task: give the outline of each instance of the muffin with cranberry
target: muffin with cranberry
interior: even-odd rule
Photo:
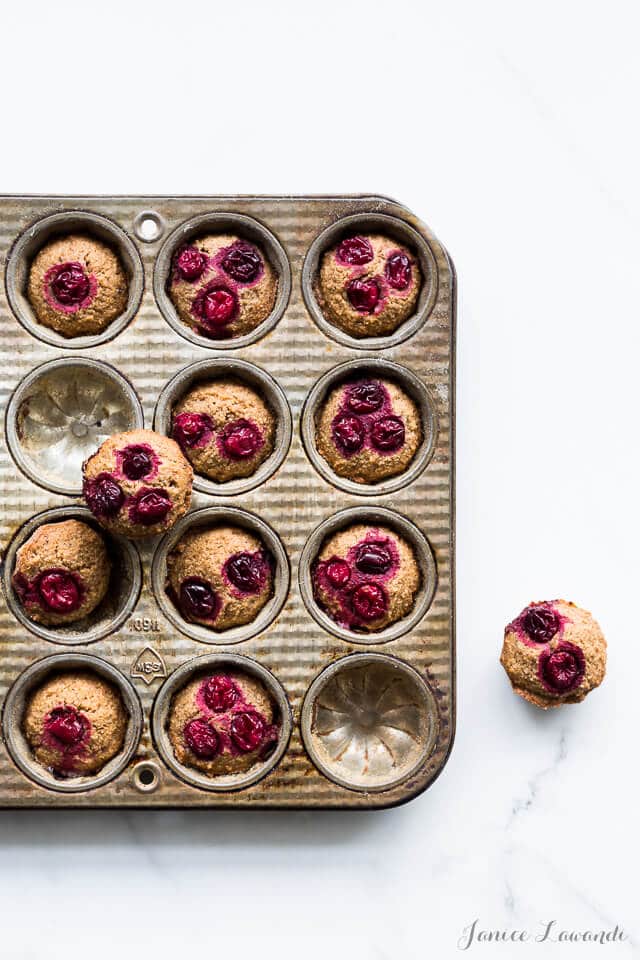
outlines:
[[[226,339],[240,337],[250,333],[270,315],[274,307],[277,290],[277,275],[262,251],[253,243],[231,234],[205,235],[179,248],[174,256],[168,288],[169,295],[181,320],[200,335],[214,339]]]
[[[168,726],[168,733],[177,761],[184,765],[198,770],[211,777],[244,773],[269,756],[278,744],[279,728],[275,718],[273,702],[263,684],[255,678],[243,673],[221,670],[193,680],[175,695],[171,705]]]
[[[50,241],[41,248],[32,261],[29,272],[27,290],[28,298],[37,319],[40,323],[67,338],[100,334],[127,308],[128,284],[124,269],[117,255],[108,245],[97,239],[83,234],[69,234]]]
[[[354,338],[366,338],[384,336],[392,333],[414,313],[422,281],[418,262],[409,249],[391,238],[378,234],[348,236],[325,253],[322,259],[317,286],[318,300],[327,320]]]
[[[23,732],[37,762],[61,778],[96,774],[122,750],[127,724],[127,714],[120,695],[112,685],[92,671],[67,671],[49,678],[29,697],[23,721]]]
[[[259,394],[244,382],[230,378],[202,382],[191,388],[174,408],[172,422],[172,434],[196,472],[219,483],[251,476],[273,451],[276,427],[275,416]]]
[[[505,629],[501,662],[511,682],[514,692],[530,702],[545,709],[567,703],[578,703],[604,679],[606,668],[606,642],[600,627],[590,613],[565,600],[530,603]]]
[[[71,519],[41,525],[18,550],[12,580],[14,590],[27,616],[36,623],[54,626],[77,622],[90,614],[105,597],[110,579],[111,565],[103,539],[91,526],[78,520]]]
[[[163,533],[185,514],[190,506],[193,470],[174,440],[148,430],[133,430],[114,435],[106,439],[96,453],[86,461],[83,467],[83,495],[89,508],[100,524],[110,531],[134,539]]]
[[[273,559],[260,539],[242,527],[224,525],[206,529],[193,530],[182,537],[168,558],[168,593],[186,620],[220,631],[247,624],[253,621],[273,594],[274,580]]]
[[[364,377],[349,381],[332,389],[323,403],[316,419],[316,448],[336,474],[362,484],[372,484],[403,473],[411,463],[423,441],[421,418],[416,404],[402,388],[392,381],[374,377]]]
[[[375,632],[385,628],[409,615],[412,611],[421,582],[420,572],[413,548],[391,528],[355,524],[331,536],[325,541],[313,566],[312,575],[315,600],[339,626],[354,631]]]

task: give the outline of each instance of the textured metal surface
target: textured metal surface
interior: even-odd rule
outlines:
[[[292,572],[288,600],[277,618],[264,632],[232,647],[219,644],[215,651],[245,654],[265,665],[283,685],[293,710],[294,726],[289,747],[279,764],[263,780],[240,791],[213,794],[181,782],[157,756],[148,724],[152,703],[164,677],[191,658],[212,653],[212,647],[180,633],[160,612],[150,587],[150,567],[156,541],[141,546],[145,583],[136,611],[122,629],[90,645],[78,644],[72,650],[102,657],[132,678],[144,710],[144,732],[130,767],[114,780],[89,792],[64,795],[37,785],[17,769],[3,744],[0,748],[0,806],[68,806],[313,807],[372,808],[400,803],[424,789],[442,769],[452,742],[455,718],[455,679],[453,577],[453,512],[454,276],[448,256],[433,234],[400,204],[374,197],[343,198],[21,198],[0,198],[0,265],[3,275],[12,244],[33,221],[63,210],[86,210],[108,217],[133,237],[144,265],[144,291],[140,308],[127,328],[111,341],[82,351],[48,345],[31,335],[13,316],[4,287],[0,292],[0,359],[3,371],[0,394],[3,411],[15,387],[36,365],[63,355],[84,356],[111,363],[132,383],[143,404],[146,425],[151,428],[156,400],[165,384],[186,364],[223,353],[196,345],[181,336],[164,320],[153,297],[154,260],[170,232],[188,219],[207,212],[237,213],[256,218],[277,236],[289,259],[292,278],[291,297],[283,317],[271,332],[253,344],[223,354],[251,361],[267,370],[284,389],[292,411],[294,428],[290,450],[284,464],[262,485],[237,497],[216,497],[194,492],[193,508],[233,505],[257,514],[277,532],[287,551]],[[304,543],[316,527],[339,509],[380,504],[412,520],[428,538],[437,564],[437,589],[428,613],[410,632],[375,649],[409,662],[430,685],[440,712],[435,748],[419,771],[397,787],[378,793],[357,792],[334,784],[313,765],[302,744],[299,727],[300,708],[308,688],[319,672],[343,655],[371,649],[326,633],[307,612],[299,593],[297,566]],[[388,495],[363,497],[337,489],[318,474],[307,458],[300,436],[300,414],[305,399],[315,382],[336,364],[365,356],[383,356],[408,367],[425,382],[435,403],[438,426],[436,449],[428,466],[414,482]],[[359,213],[386,214],[406,220],[428,240],[437,269],[437,294],[427,323],[405,342],[384,351],[349,348],[324,335],[309,316],[300,287],[304,258],[315,237],[338,218]],[[18,470],[3,439],[0,449],[0,541],[4,552],[17,529],[39,510],[79,502],[38,487]],[[0,610],[0,701],[21,672],[36,660],[62,650],[19,624],[2,598]],[[134,233],[149,211],[162,233],[152,242],[144,242]]]

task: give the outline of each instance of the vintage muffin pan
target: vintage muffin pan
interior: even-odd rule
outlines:
[[[0,747],[0,806],[116,807],[371,808],[400,804],[427,788],[446,763],[455,728],[454,543],[453,461],[455,329],[455,276],[449,256],[431,232],[403,206],[381,197],[81,197],[0,197],[0,263],[5,279],[0,305],[4,441],[0,446],[1,547],[0,668],[3,743]],[[30,621],[11,584],[18,551],[41,525],[74,518],[97,528],[81,497],[81,464],[110,434],[145,427],[171,436],[173,409],[196,384],[226,379],[242,382],[260,394],[275,420],[273,449],[252,475],[218,483],[196,472],[191,510],[166,535],[134,543],[103,533],[112,567],[107,596],[83,621],[50,627]],[[271,750],[247,771],[212,777],[177,761],[168,734],[171,700],[187,683],[216,671],[238,672],[263,685],[272,704],[278,728]],[[409,544],[418,567],[419,585],[410,614],[381,630],[368,632],[338,624],[320,605],[314,592],[314,563],[325,540],[354,524],[386,528]],[[182,322],[167,291],[177,251],[203,235],[230,234],[257,245],[278,278],[273,310],[247,335],[212,339]],[[416,454],[405,472],[370,484],[337,475],[317,449],[316,430],[322,405],[331,390],[356,378],[380,378],[396,384],[418,409],[422,433]],[[222,631],[188,620],[167,589],[167,563],[184,533],[231,525],[259,538],[270,558],[274,591],[252,622]],[[25,737],[24,718],[32,692],[48,679],[70,670],[91,671],[119,692],[127,719],[121,750],[96,775],[59,779],[37,762]],[[325,316],[318,276],[325,251],[353,235],[382,234],[410,252],[422,280],[413,313],[388,336],[352,338]],[[101,334],[67,339],[38,322],[26,293],[30,263],[45,243],[73,231],[100,240],[117,253],[129,283],[124,310]]]

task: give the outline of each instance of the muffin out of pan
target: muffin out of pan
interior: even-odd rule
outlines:
[[[83,495],[88,507],[99,523],[111,532],[133,539],[141,538],[166,532],[189,509],[193,476],[193,470],[175,441],[149,430],[133,430],[110,436],[83,465]]]
[[[174,408],[172,418],[172,434],[196,473],[220,483],[251,476],[273,451],[276,431],[276,420],[272,411],[256,389],[232,376],[198,383],[185,394]]]
[[[243,336],[251,332],[269,316],[275,304],[278,282],[276,273],[261,249],[254,243],[232,234],[207,234],[179,248],[174,256],[168,283],[168,293],[181,320],[198,334],[216,340]]]
[[[98,239],[83,233],[72,233],[49,240],[36,254],[29,268],[27,288],[28,298],[38,322],[67,338],[100,334],[125,310],[128,297],[128,284],[126,274],[118,256],[110,246]]]
[[[414,313],[422,281],[419,265],[409,248],[395,240],[377,233],[349,235],[325,252],[322,258],[318,280],[318,299],[327,320],[354,338],[368,338],[390,335]]]

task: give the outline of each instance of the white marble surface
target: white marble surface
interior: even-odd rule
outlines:
[[[473,944],[467,955],[498,957],[631,956],[640,940],[638,917],[638,573],[638,310],[639,292],[638,7],[632,2],[430,2],[216,3],[87,3],[34,0],[2,12],[3,145],[0,186],[10,192],[233,192],[378,191],[399,197],[430,223],[453,254],[460,276],[458,453],[459,705],[457,740],[445,773],[427,794],[402,809],[374,814],[0,814],[0,955],[10,960],[141,956],[282,957],[385,960],[456,957],[464,928],[477,918],[483,929],[540,931],[548,919],[569,930],[623,928],[630,939],[609,945]],[[503,624],[530,599],[563,595],[594,610],[610,640],[609,674],[603,687],[580,706],[544,714],[513,698],[497,661]]]

